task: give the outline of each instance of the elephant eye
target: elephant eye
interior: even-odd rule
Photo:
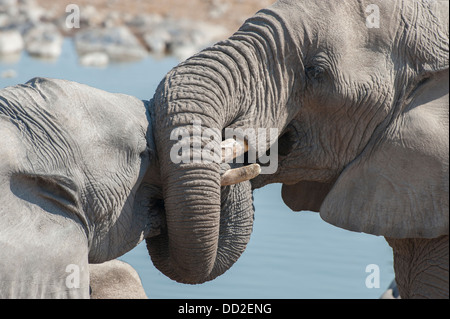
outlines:
[[[321,66],[317,65],[313,65],[315,66],[307,66],[305,69],[305,73],[307,78],[311,80],[317,80],[323,77],[326,72],[325,68]]]
[[[282,156],[287,156],[292,151],[294,143],[295,143],[295,135],[293,131],[292,130],[288,130],[279,137],[278,144],[278,154]]]

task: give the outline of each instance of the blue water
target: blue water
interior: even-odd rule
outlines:
[[[392,261],[392,251],[383,238],[365,234],[351,232],[332,226],[321,220],[318,214],[311,212],[292,212],[283,202],[280,195],[281,185],[275,184],[256,191],[254,195],[256,208],[254,230],[249,244],[242,256],[228,272],[211,282],[196,286],[179,284],[167,278],[152,265],[144,243],[118,259],[128,262],[138,271],[147,294],[151,298],[298,298],[378,298],[386,289],[394,277]],[[51,62],[38,60],[23,54],[18,62],[0,62],[0,73],[11,68],[17,72],[17,78],[0,78],[0,88],[25,82],[33,77],[38,76],[68,79],[109,91],[133,95],[141,99],[150,99],[156,87],[166,72],[178,63],[171,58],[157,60],[150,58],[134,63],[115,64],[103,69],[80,67],[71,40],[65,40],[61,57],[56,61]],[[366,288],[366,277],[372,274],[365,271],[368,264],[377,264],[380,271],[380,288]]]

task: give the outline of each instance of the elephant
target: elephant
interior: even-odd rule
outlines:
[[[89,86],[66,80],[35,78],[24,84],[5,88],[0,91],[0,298],[89,298],[89,264],[100,264],[116,258],[131,250],[144,240],[162,242],[166,236],[166,220],[163,209],[159,162],[155,149],[148,109],[150,103],[127,95],[106,92]],[[250,181],[243,181],[234,184],[231,180],[222,190],[222,216],[220,220],[221,256],[214,274],[210,274],[209,281],[229,269],[245,249],[252,230],[254,212]],[[242,173],[243,168],[223,163],[224,176]],[[157,256],[165,252],[151,251]]]
[[[135,269],[129,264],[119,260],[115,259],[113,260],[99,264],[89,264],[89,269],[90,299],[148,299],[139,276]]]
[[[161,271],[172,278],[180,278],[189,283],[203,282],[215,267],[221,202],[220,162],[172,161],[171,156],[179,141],[171,135],[174,130],[184,129],[193,137],[195,122],[201,122],[203,132],[210,130],[221,132],[221,136],[202,139],[200,149],[221,149],[228,139],[225,133],[228,128],[236,132],[236,142],[244,146],[248,156],[253,149],[257,160],[251,161],[244,155],[244,165],[258,162],[263,170],[265,163],[259,159],[268,154],[278,162],[275,173],[257,175],[251,182],[253,190],[271,183],[282,183],[282,199],[293,211],[310,210],[319,212],[322,219],[340,228],[385,237],[393,251],[396,280],[401,298],[448,298],[448,127],[448,1],[407,1],[355,0],[333,1],[280,0],[252,16],[230,37],[199,52],[176,66],[166,74],[155,91],[150,108],[156,151],[159,157],[168,239],[162,243],[153,240],[148,244],[151,249],[164,249],[168,254],[151,257]],[[277,139],[273,143],[245,133],[260,128],[277,130]],[[192,144],[189,151],[196,152]]]

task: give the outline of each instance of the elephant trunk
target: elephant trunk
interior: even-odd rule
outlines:
[[[205,282],[213,271],[218,247],[218,239],[220,223],[220,193],[215,192],[220,187],[213,184],[219,180],[219,175],[213,171],[209,172],[199,169],[179,168],[176,175],[167,178],[166,182],[168,186],[163,188],[166,217],[167,233],[147,240],[147,246],[153,262],[158,269],[170,278],[179,282],[192,284]],[[182,190],[173,184],[183,184],[179,187],[190,183],[188,177],[198,181],[202,179],[202,186],[184,186],[189,189],[188,194],[184,195]],[[210,185],[204,176],[211,173]],[[207,193],[207,201],[205,199]]]
[[[221,188],[220,216],[219,220],[218,234],[212,235],[217,238],[202,239],[206,241],[210,240],[213,244],[212,253],[215,257],[210,257],[212,260],[212,268],[210,265],[205,269],[202,263],[194,264],[193,269],[183,268],[184,263],[190,263],[192,258],[201,258],[200,252],[196,251],[195,247],[185,247],[188,255],[181,256],[182,262],[180,269],[175,267],[177,267],[171,254],[178,254],[179,250],[170,250],[169,237],[179,236],[179,234],[173,235],[166,233],[146,239],[148,249],[154,265],[162,272],[170,278],[182,283],[196,284],[211,280],[222,274],[230,268],[237,260],[245,249],[251,235],[253,224],[254,209],[253,205],[251,183],[246,182]],[[185,236],[192,236],[188,231]],[[208,233],[211,231],[208,225],[204,227],[209,228]],[[191,225],[191,220],[187,222]],[[198,265],[197,269],[194,265]]]
[[[148,241],[150,254],[156,267],[172,279],[186,283],[200,283],[212,279],[230,267],[242,252],[249,238],[249,226],[252,221],[252,209],[242,203],[251,202],[251,193],[246,192],[247,198],[236,195],[240,187],[251,187],[249,182],[221,188],[221,173],[220,154],[223,128],[283,128],[284,120],[289,114],[278,114],[268,110],[268,105],[286,104],[293,82],[293,70],[278,62],[286,58],[285,35],[278,16],[267,10],[250,20],[231,38],[203,51],[179,65],[167,74],[156,91],[151,109],[156,148],[159,158],[167,225],[167,234]],[[228,185],[228,176],[224,176],[222,185]]]
[[[220,160],[205,159],[204,147],[208,142],[213,150],[220,150],[221,136],[224,115],[218,110],[208,116],[204,115],[214,109],[214,105],[219,105],[218,97],[208,88],[213,85],[212,76],[196,76],[191,74],[192,68],[178,67],[168,74],[157,90],[153,102],[154,136],[161,169],[160,169],[163,186],[164,207],[166,214],[167,233],[147,241],[150,254],[156,267],[169,277],[177,281],[190,284],[201,283],[212,278],[214,273],[220,272],[213,268],[223,268],[216,261],[218,249],[221,208],[221,187]],[[209,128],[216,128],[215,135],[209,139],[201,138],[201,132]],[[194,136],[199,137],[194,142]]]

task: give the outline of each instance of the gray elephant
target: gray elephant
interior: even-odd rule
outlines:
[[[147,103],[130,96],[105,92],[82,84],[61,80],[35,78],[24,84],[0,90],[0,298],[89,298],[89,274],[88,263],[102,263],[120,256],[135,247],[144,239],[160,242],[165,238],[165,219],[162,208],[158,160],[154,150]],[[250,181],[222,187],[222,214],[219,233],[221,244],[218,248],[221,256],[215,273],[210,275],[210,280],[227,270],[242,253],[250,237],[253,221],[253,208]],[[242,173],[239,167],[229,170],[230,166],[223,164],[224,176]],[[156,255],[164,252],[156,251]]]
[[[156,90],[151,109],[156,148],[161,165],[168,239],[163,242],[151,241],[149,247],[154,250],[161,249],[168,253],[151,257],[163,273],[190,283],[203,282],[215,267],[221,203],[219,163],[173,162],[170,154],[178,142],[170,137],[174,129],[184,128],[193,134],[193,121],[201,122],[204,130],[248,129],[273,128],[278,129],[278,170],[273,174],[260,175],[251,182],[254,189],[270,183],[283,183],[282,195],[286,204],[295,211],[316,210],[325,221],[347,230],[385,236],[393,249],[396,278],[402,298],[425,297],[448,297],[448,157],[448,1],[386,1],[370,0],[324,1],[282,0],[247,20],[233,36],[193,56],[170,71]],[[260,159],[271,147],[269,142],[262,146],[247,136],[240,136]],[[220,139],[202,140],[202,148],[220,148]]]

